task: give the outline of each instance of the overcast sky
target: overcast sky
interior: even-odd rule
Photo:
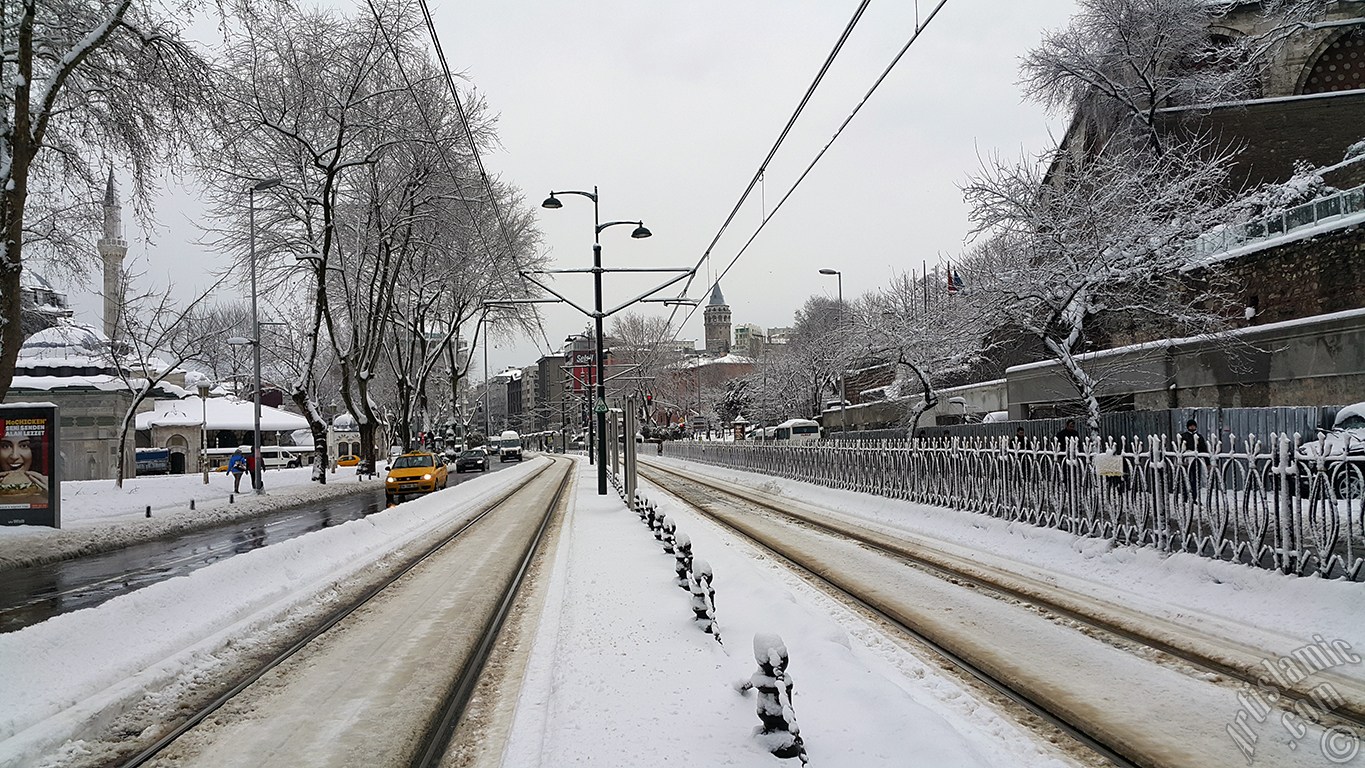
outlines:
[[[643,219],[655,236],[631,240],[629,227],[610,228],[602,237],[605,266],[691,267],[712,241],[859,3],[854,0],[707,0],[685,3],[597,0],[458,3],[430,0],[450,66],[481,92],[499,118],[500,149],[483,156],[487,171],[518,187],[539,211],[546,252],[560,268],[591,266],[592,210],[586,198],[568,197],[556,212],[537,208],[549,190],[600,188],[602,220]],[[969,224],[958,186],[993,152],[1013,156],[1041,151],[1064,129],[1064,119],[1022,102],[1016,83],[1019,56],[1038,43],[1042,30],[1061,27],[1075,8],[1072,0],[988,3],[951,0],[932,22],[882,87],[721,282],[735,322],[784,327],[809,294],[835,295],[836,279],[818,274],[820,267],[842,270],[846,299],[882,286],[891,274],[954,258],[962,249]],[[725,233],[689,294],[698,298],[743,245],[914,32],[915,0],[874,1],[765,175],[765,182]],[[134,265],[156,280],[167,274],[185,292],[201,280],[202,265],[215,259],[197,247],[191,189],[169,190],[152,244],[132,221],[126,221]],[[494,346],[489,368],[530,365],[540,356],[536,338]],[[568,307],[546,307],[546,335],[555,345],[588,321]],[[646,281],[607,275],[605,304],[612,307],[646,289]],[[93,285],[71,291],[81,320],[99,323]],[[588,276],[565,276],[556,285],[588,307],[593,289]],[[681,338],[703,339],[700,310],[680,333]],[[922,16],[934,6],[926,0],[918,8]]]

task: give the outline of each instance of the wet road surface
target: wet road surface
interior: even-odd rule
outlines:
[[[63,613],[95,606],[116,596],[187,573],[226,558],[383,511],[386,507],[383,488],[269,512],[256,518],[151,541],[92,556],[5,571],[0,579],[0,633],[16,631]],[[457,475],[451,465],[448,487],[481,474],[474,472]],[[496,471],[505,465],[493,462],[489,471]]]

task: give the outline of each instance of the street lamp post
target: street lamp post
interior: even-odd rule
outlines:
[[[845,385],[845,366],[841,364],[839,383],[840,383],[840,409],[841,417],[840,434],[847,433]],[[818,270],[820,274],[836,276],[838,289],[839,315],[839,322],[841,329],[844,324],[844,306],[842,296],[842,275],[840,271],[826,268]]]
[[[252,344],[255,387],[254,399],[253,462],[253,489],[255,494],[263,494],[261,443],[261,399],[262,371],[260,347],[261,335],[258,308],[257,276],[255,244],[254,197],[256,192],[273,188],[282,182],[279,178],[268,178],[260,181],[249,188],[249,241],[251,304],[253,331]]]
[[[651,237],[651,232],[639,221],[616,221],[600,223],[597,186],[591,193],[583,191],[552,191],[541,207],[558,210],[563,204],[557,199],[556,194],[572,194],[586,197],[592,201],[594,213],[593,273],[594,285],[594,310],[592,314],[595,326],[595,374],[593,410],[595,417],[597,444],[596,448],[598,485],[598,495],[607,495],[607,447],[604,439],[607,413],[605,383],[603,311],[602,274],[600,235],[602,231],[612,226],[629,224],[636,225],[630,236],[636,239]]]
[[[201,448],[200,455],[203,477],[203,483],[208,485],[209,479],[207,432],[206,403],[209,390],[208,381],[201,379],[197,387],[201,402]]]

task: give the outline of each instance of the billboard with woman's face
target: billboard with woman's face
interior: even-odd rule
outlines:
[[[16,404],[0,406],[0,525],[43,525],[60,528],[60,490],[57,475],[57,437],[59,421],[56,406]]]

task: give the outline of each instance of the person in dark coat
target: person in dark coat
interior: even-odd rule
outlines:
[[[1079,439],[1080,435],[1075,426],[1074,419],[1068,419],[1065,423],[1064,428],[1056,434],[1056,438],[1065,445],[1070,439]]]
[[[1203,436],[1199,434],[1197,422],[1193,419],[1189,419],[1186,423],[1184,431],[1179,434],[1179,440],[1182,448],[1186,451],[1205,453],[1208,451],[1207,444]]]
[[[1199,432],[1196,420],[1190,418],[1185,425],[1185,430],[1178,435],[1179,447],[1188,454],[1184,459],[1185,465],[1179,489],[1181,497],[1187,497],[1198,502],[1203,473],[1203,462],[1199,455],[1208,453],[1208,444]]]

